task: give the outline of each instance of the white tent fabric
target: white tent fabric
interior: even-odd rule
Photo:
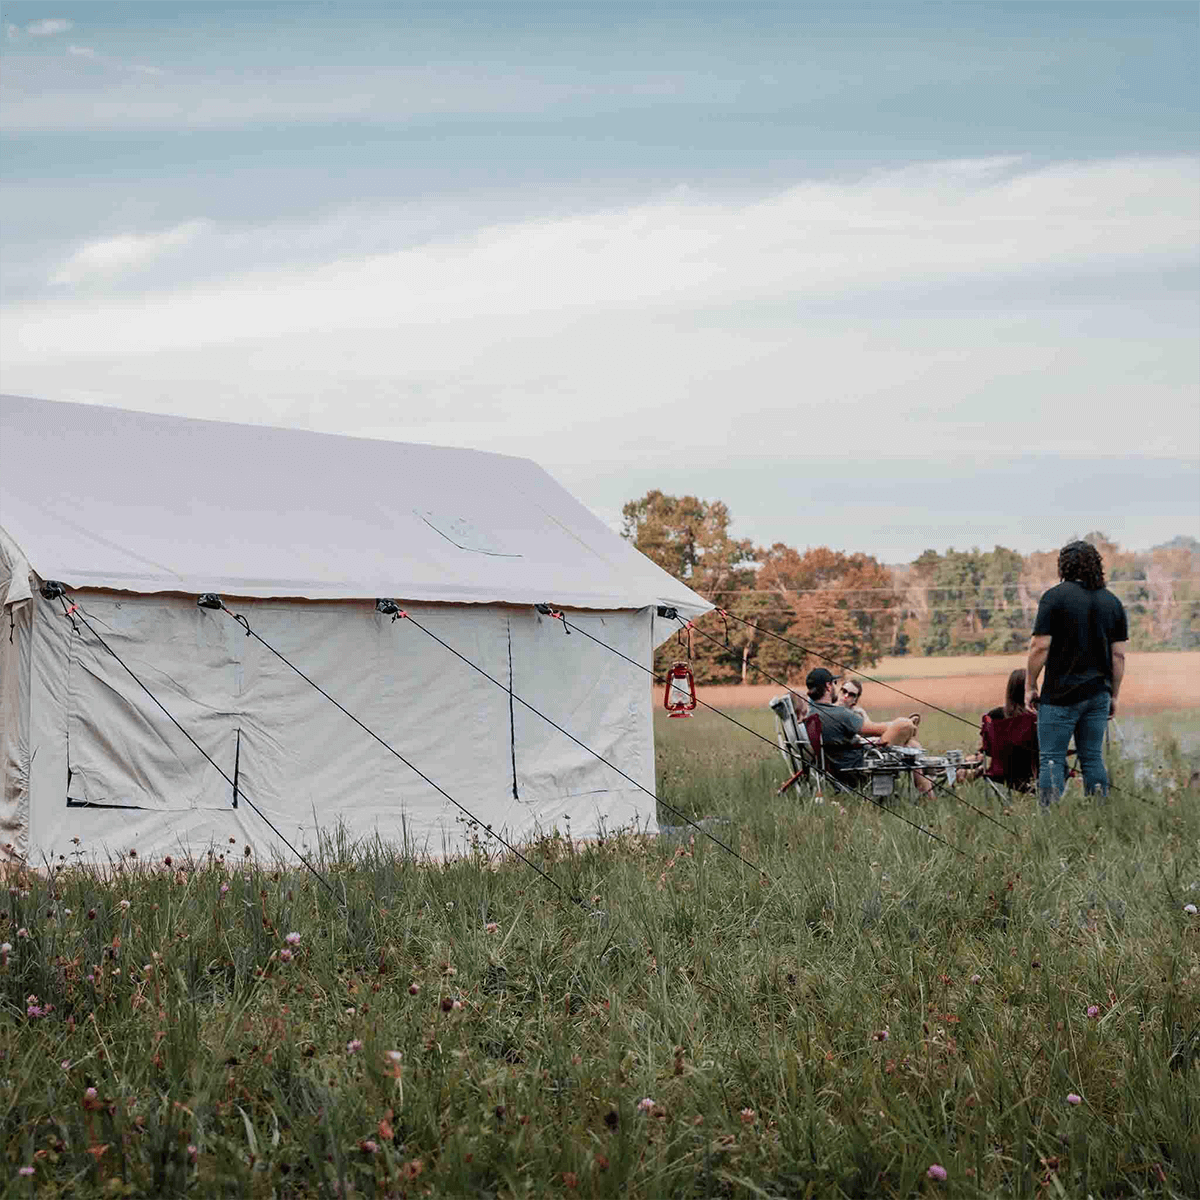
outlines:
[[[6,627],[0,641],[0,857],[21,861],[121,854],[132,848],[149,857],[247,844],[262,854],[292,855],[264,819],[305,854],[335,828],[440,854],[463,844],[465,817],[448,796],[510,839],[568,823],[577,837],[634,823],[654,826],[654,790],[651,697],[646,673],[531,607],[544,600],[566,609],[569,621],[645,667],[678,624],[655,617],[659,603],[694,616],[710,606],[617,537],[534,464],[515,458],[5,398],[0,403],[0,587]],[[405,757],[405,766],[225,613],[197,607],[196,595],[215,590],[266,640]],[[409,622],[376,613],[376,596],[394,596],[418,621],[500,682],[492,684]],[[37,590],[49,578],[67,584],[75,620]],[[520,704],[519,696],[624,772],[627,780]],[[222,770],[218,771],[151,700],[142,684]]]
[[[72,586],[315,599],[402,597],[413,601],[533,604],[599,609],[671,605],[690,619],[712,607],[618,537],[533,461],[484,452],[144,414],[88,405],[56,403],[0,396],[0,523],[40,575]]]

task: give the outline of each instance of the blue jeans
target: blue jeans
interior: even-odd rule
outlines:
[[[1068,705],[1041,704],[1038,711],[1038,733],[1040,758],[1039,801],[1044,808],[1060,799],[1065,789],[1067,746],[1073,734],[1086,794],[1107,793],[1108,779],[1102,755],[1105,732],[1111,706],[1111,695],[1105,690],[1086,700]]]

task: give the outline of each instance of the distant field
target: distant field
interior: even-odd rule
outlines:
[[[1009,672],[1024,665],[1026,656],[1022,655],[884,658],[865,675],[888,683],[924,701],[973,717],[1002,702]],[[1200,652],[1166,652],[1162,653],[1133,653],[1128,656],[1126,678],[1121,694],[1121,711],[1129,716],[1200,707]],[[719,707],[760,707],[781,690],[776,684],[703,687],[702,698]],[[867,679],[864,683],[864,704],[870,713],[901,708],[920,710],[920,703],[910,703]]]

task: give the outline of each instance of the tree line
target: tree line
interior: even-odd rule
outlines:
[[[690,638],[693,669],[699,682],[753,683],[772,677],[795,683],[824,656],[853,668],[867,668],[885,655],[972,655],[1014,653],[1026,649],[1040,595],[1057,582],[1057,547],[1025,555],[999,545],[990,550],[927,550],[910,564],[886,565],[869,555],[821,547],[799,550],[780,542],[764,548],[730,534],[731,513],[725,503],[653,491],[623,506],[622,534],[658,565],[724,610],[701,618]],[[1103,554],[1109,585],[1125,604],[1132,650],[1200,649],[1200,542],[1184,536],[1148,551],[1125,551],[1100,532],[1085,535]],[[659,649],[658,667],[685,655],[684,633]]]

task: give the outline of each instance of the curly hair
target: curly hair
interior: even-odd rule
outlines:
[[[1096,590],[1105,587],[1103,563],[1099,552],[1089,543],[1082,541],[1072,541],[1060,550],[1058,558],[1058,572],[1061,580],[1077,582],[1087,590]]]

